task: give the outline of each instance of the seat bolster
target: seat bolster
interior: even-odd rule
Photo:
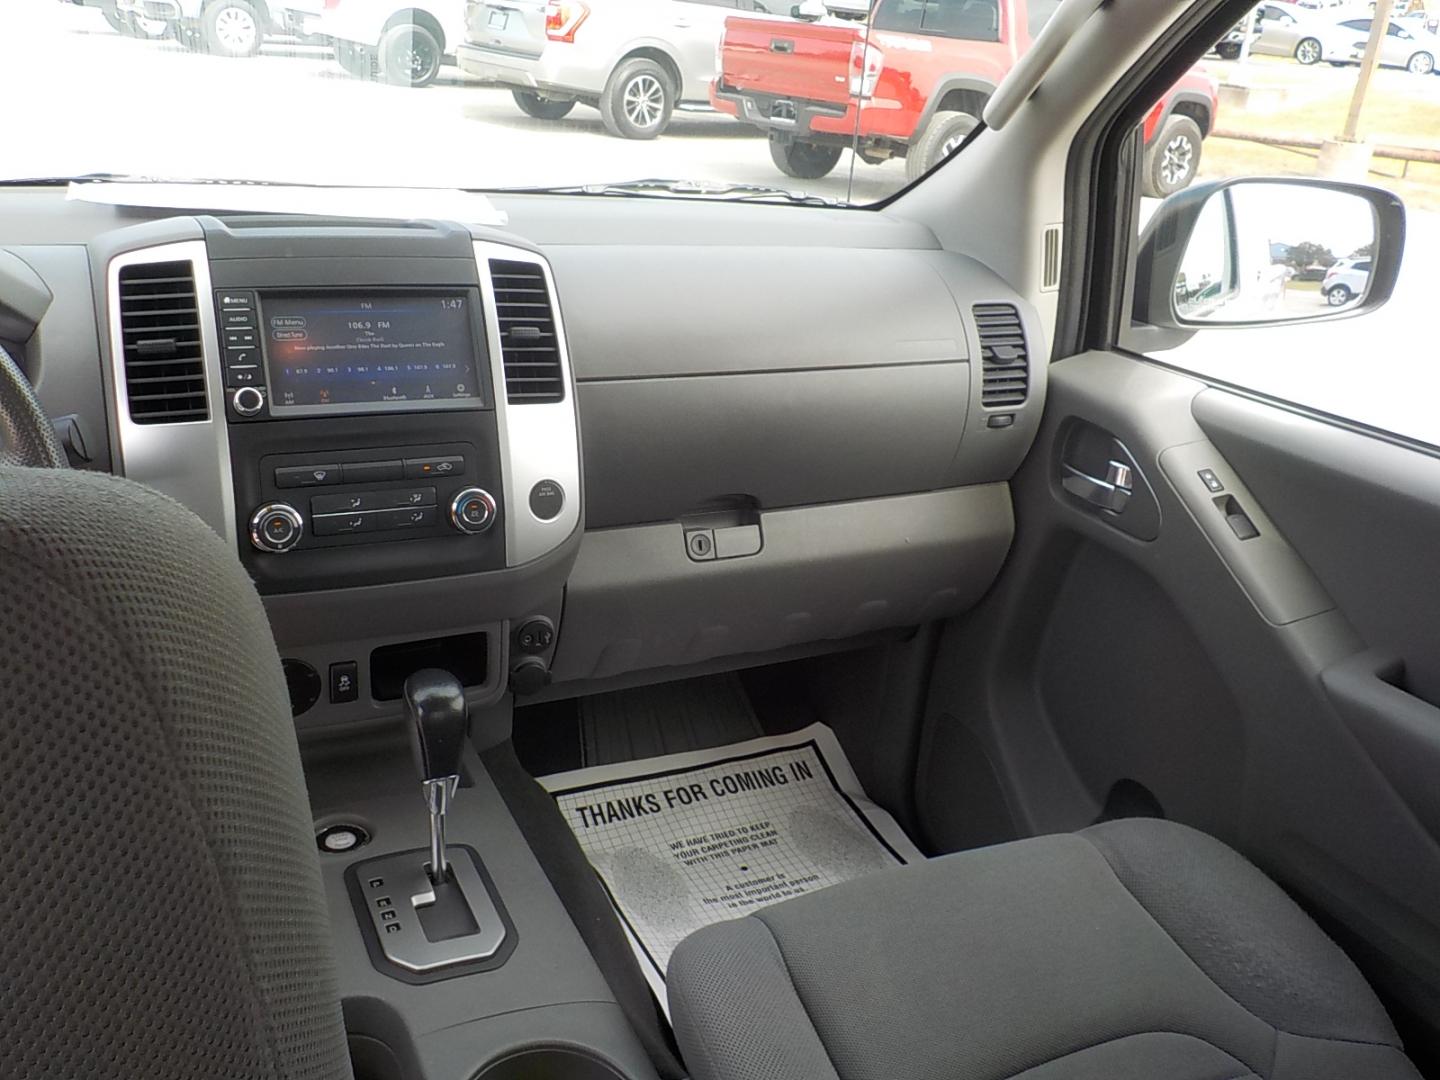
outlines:
[[[765,923],[752,917],[707,926],[686,938],[672,954],[667,971],[667,989],[676,1036],[685,1059],[697,1080],[772,1080],[801,1076],[810,1080],[840,1080],[801,1001],[777,943]]]
[[[1197,966],[1234,1000],[1258,1018],[1281,1031],[1309,1037],[1399,1046],[1398,1036],[1382,1005],[1350,959],[1279,887],[1236,851],[1202,832],[1171,822],[1149,819],[1124,819],[1092,827],[1079,833],[1099,851],[1124,886]]]

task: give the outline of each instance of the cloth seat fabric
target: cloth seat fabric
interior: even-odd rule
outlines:
[[[182,506],[150,490],[113,477],[67,470],[0,468],[0,883],[5,905],[0,921],[0,1077],[22,1080],[195,1080],[348,1080],[351,1074],[318,856],[284,679],[265,611],[233,548]]]
[[[775,905],[745,918],[710,926],[686,938],[672,956],[666,979],[677,1038],[696,1080],[1133,1080],[1349,1080],[1417,1080],[1385,1010],[1351,961],[1279,888],[1239,854],[1211,837],[1172,822],[1133,819],[954,855],[882,873]]]

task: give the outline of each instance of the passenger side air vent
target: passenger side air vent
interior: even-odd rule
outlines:
[[[977,323],[981,348],[983,372],[982,404],[987,407],[1014,407],[1024,403],[1028,390],[1028,352],[1019,312],[1013,304],[994,303],[974,305],[973,310]]]
[[[554,312],[543,268],[537,263],[491,259],[490,268],[495,294],[507,400],[511,404],[531,404],[564,401],[564,384]]]
[[[198,303],[192,264],[187,261],[125,265],[119,272],[119,311],[128,409],[132,420],[139,425],[203,421],[209,417]]]

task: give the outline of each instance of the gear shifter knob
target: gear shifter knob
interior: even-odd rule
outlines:
[[[458,788],[461,758],[467,732],[467,708],[461,683],[450,673],[436,669],[424,669],[410,676],[405,682],[404,691],[412,750],[424,789],[430,816],[430,874],[436,884],[443,883],[449,872],[445,841],[445,823],[450,801]]]

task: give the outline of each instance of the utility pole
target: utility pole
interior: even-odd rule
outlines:
[[[1380,51],[1387,35],[1394,0],[1376,0],[1371,29],[1364,53],[1357,82],[1350,105],[1344,130],[1340,138],[1347,143],[1359,141],[1361,114],[1373,75],[1379,63]]]

